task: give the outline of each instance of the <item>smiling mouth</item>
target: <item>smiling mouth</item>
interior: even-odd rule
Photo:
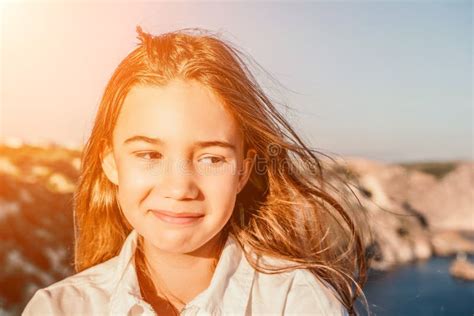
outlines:
[[[204,214],[196,213],[175,213],[167,211],[159,210],[151,210],[154,215],[162,221],[166,223],[173,224],[187,224],[194,223],[198,221],[203,217],[204,217]]]

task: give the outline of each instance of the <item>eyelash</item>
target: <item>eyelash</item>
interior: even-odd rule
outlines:
[[[149,162],[158,159],[150,159],[142,158],[145,156],[151,154],[160,154],[157,152],[143,152],[141,153],[136,153],[135,155],[141,159],[142,159]],[[217,164],[224,162],[225,160],[224,158],[215,156],[208,156],[203,158],[203,159],[206,158],[211,158],[209,159],[215,158],[220,160],[217,163],[213,163],[214,165]]]
[[[142,153],[136,153],[136,156],[140,158],[148,161],[149,160],[154,160],[152,159],[147,159],[142,157],[149,154],[155,154],[158,152],[144,152]]]

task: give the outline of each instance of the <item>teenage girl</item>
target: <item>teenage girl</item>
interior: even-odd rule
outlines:
[[[75,262],[76,274],[36,292],[22,315],[296,315],[355,315],[354,301],[361,293],[366,273],[366,260],[358,227],[335,197],[327,193],[321,165],[315,151],[306,146],[261,88],[244,61],[243,54],[228,42],[202,29],[185,29],[156,36],[146,33],[137,26],[139,44],[118,66],[105,89],[90,137],[83,151],[80,179],[75,194]]]

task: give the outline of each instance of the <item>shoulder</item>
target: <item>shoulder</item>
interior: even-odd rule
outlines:
[[[348,315],[347,311],[343,304],[337,299],[337,295],[331,286],[317,277],[309,269],[297,269],[289,271],[273,274],[269,274],[257,272],[252,297],[255,301],[252,305],[253,311],[265,311],[270,309],[276,313],[288,315],[324,315],[331,316]]]
[[[347,315],[347,311],[343,304],[337,299],[337,294],[329,284],[318,278],[311,272],[306,269],[298,269],[293,271],[293,280],[292,285],[288,293],[286,305],[285,313],[291,314],[314,313],[318,315]]]
[[[24,309],[21,315],[62,315],[66,313],[73,313],[90,312],[93,306],[107,306],[102,302],[107,302],[110,294],[113,278],[113,272],[117,262],[117,256],[109,260],[80,272],[36,291]],[[89,310],[83,310],[86,306]]]

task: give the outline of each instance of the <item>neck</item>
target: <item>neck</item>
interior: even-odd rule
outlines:
[[[151,282],[157,294],[170,300],[175,306],[182,307],[209,286],[218,260],[225,241],[226,234],[221,232],[204,245],[192,252],[188,253],[172,253],[160,250],[145,240],[140,240],[143,244],[144,263],[148,271]]]

